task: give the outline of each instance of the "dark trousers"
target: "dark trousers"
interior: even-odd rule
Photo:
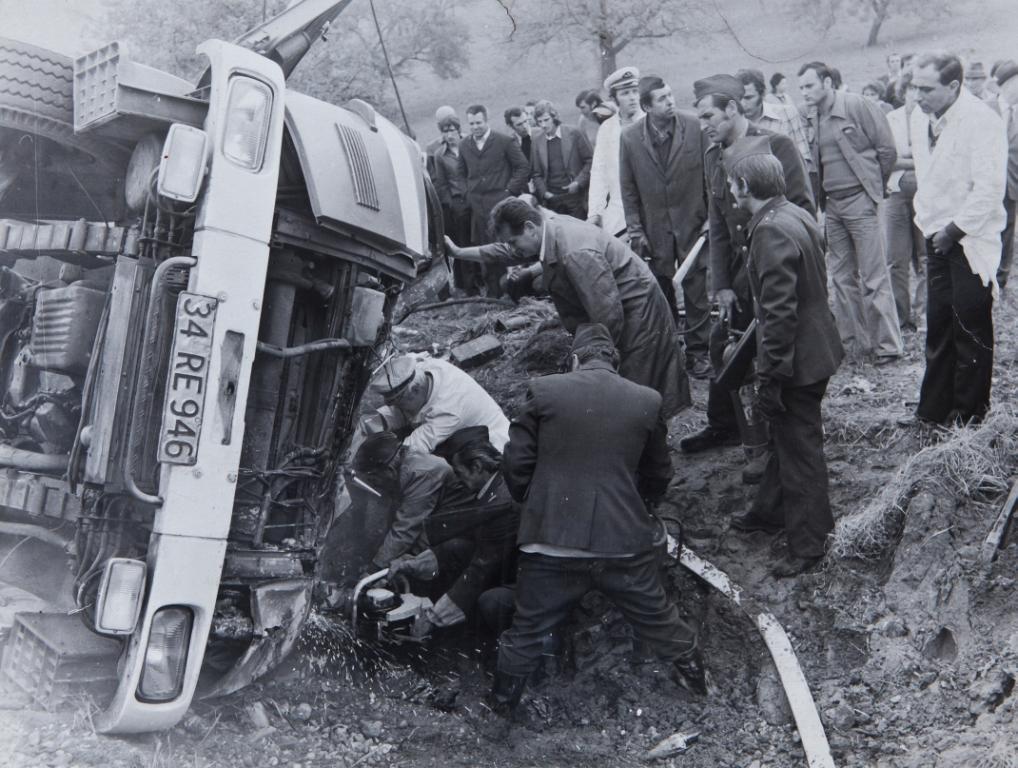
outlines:
[[[821,413],[821,402],[827,387],[827,379],[817,383],[801,387],[783,387],[782,400],[786,410],[769,421],[772,448],[751,514],[774,525],[785,529],[790,553],[795,556],[809,558],[823,556],[826,537],[834,528],[828,492],[828,474],[823,452],[823,429]]]
[[[993,358],[992,292],[971,269],[960,244],[955,243],[946,254],[934,254],[932,240],[927,240],[927,319],[926,368],[921,387],[917,416],[940,424],[956,416],[964,420],[982,417],[989,408]]]
[[[443,215],[445,232],[458,246],[471,242],[471,213],[469,208],[460,209],[448,206],[443,206]],[[482,278],[481,265],[475,262],[453,259],[452,264],[454,284],[469,295],[477,295],[483,283]]]
[[[1007,216],[1005,228],[1002,234],[1002,251],[1001,262],[997,272],[997,281],[1000,288],[1005,289],[1013,259],[1016,213],[1018,205],[1015,200],[1005,197],[1004,203]]]
[[[527,676],[538,666],[547,638],[587,593],[596,589],[612,600],[633,627],[635,635],[667,662],[688,655],[696,646],[696,631],[681,618],[675,604],[669,601],[665,593],[660,571],[663,547],[627,558],[562,558],[521,552],[516,592],[516,611],[511,628],[502,634],[499,646],[498,671],[512,675]]]
[[[552,198],[545,198],[543,205],[554,212],[571,216],[582,221],[586,221],[587,211],[587,198],[585,190],[575,193],[570,193],[560,190],[549,188]]]
[[[705,356],[709,353],[710,325],[709,317],[710,305],[707,293],[707,272],[705,264],[705,254],[701,253],[695,266],[688,272],[682,283],[686,333],[684,337],[687,354],[698,356]],[[658,282],[664,294],[677,326],[679,317],[677,299],[672,278],[656,275]]]
[[[713,377],[709,384],[707,404],[707,417],[709,426],[720,431],[734,432],[739,429],[733,400],[730,389],[720,386]],[[723,367],[723,354],[729,338],[725,327],[720,321],[712,324],[710,335],[710,358],[715,374],[719,374]],[[735,330],[742,331],[746,329],[752,320],[752,298],[739,297],[738,301],[742,309],[733,313],[728,325]]]

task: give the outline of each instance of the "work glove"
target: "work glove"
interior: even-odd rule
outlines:
[[[429,637],[434,627],[434,625],[427,611],[426,611],[416,618],[411,628],[411,637],[418,640],[423,640]]]
[[[392,561],[389,566],[389,579],[401,576],[417,579],[423,581],[429,581],[437,575],[439,569],[437,559],[433,551],[429,549],[416,555],[404,554]]]
[[[760,417],[769,421],[786,410],[781,397],[781,383],[768,379],[762,379],[758,385],[753,405],[754,412]]]

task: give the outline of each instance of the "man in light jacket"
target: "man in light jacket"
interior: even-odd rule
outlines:
[[[963,67],[960,60],[952,54],[926,54],[916,61],[913,80],[919,106],[930,118],[924,130],[912,134],[918,189],[914,199],[915,221],[927,241],[929,294],[927,323],[926,366],[916,415],[920,419],[939,424],[979,422],[989,408],[993,358],[992,302],[997,289],[996,274],[1001,255],[1001,235],[1006,219],[1004,206],[1008,153],[1007,139],[1002,121],[987,104],[963,87]]]

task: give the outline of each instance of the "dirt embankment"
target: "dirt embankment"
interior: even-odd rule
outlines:
[[[753,600],[776,616],[789,633],[820,710],[837,766],[883,768],[1018,767],[1014,685],[1018,672],[1018,547],[1009,546],[988,566],[979,551],[1018,468],[1018,411],[1006,407],[1018,385],[1015,303],[999,306],[994,401],[1002,405],[982,428],[937,435],[901,428],[897,422],[913,408],[922,372],[921,336],[908,335],[906,360],[887,369],[847,363],[831,382],[825,410],[832,499],[838,524],[834,550],[821,572],[777,583],[766,574],[777,544],[765,534],[739,535],[727,530],[728,517],[748,505],[754,489],[741,484],[741,449],[691,457],[675,453],[676,475],[663,512],[682,521],[690,547],[728,572]],[[488,689],[493,642],[466,629],[450,633],[424,651],[381,651],[356,644],[343,623],[316,616],[299,651],[273,678],[226,699],[197,703],[186,721],[169,733],[124,739],[99,738],[91,729],[88,702],[59,713],[34,712],[10,697],[0,717],[0,742],[11,765],[156,766],[620,766],[641,764],[646,751],[672,732],[700,733],[689,752],[657,762],[669,766],[776,768],[805,765],[805,758],[768,653],[747,615],[675,564],[667,575],[684,613],[702,623],[704,648],[716,691],[704,701],[679,690],[659,664],[641,657],[621,616],[595,593],[587,598],[571,623],[562,672],[531,687],[525,698],[524,719],[505,744],[481,740],[467,718]],[[499,335],[506,350],[500,358],[472,372],[510,414],[525,392],[526,378],[556,370],[569,346],[548,305],[531,303],[513,313],[529,319],[527,327]],[[452,344],[493,330],[503,307],[462,305],[412,315],[393,336],[402,349],[444,354]],[[705,385],[695,383],[696,407],[671,422],[672,443],[704,423]]]

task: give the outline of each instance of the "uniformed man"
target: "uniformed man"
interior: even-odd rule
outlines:
[[[771,569],[775,577],[792,577],[810,568],[824,556],[826,537],[834,528],[829,499],[827,469],[823,454],[821,403],[830,377],[837,370],[844,353],[828,301],[823,238],[814,218],[785,198],[785,173],[781,163],[772,153],[768,137],[746,137],[726,149],[723,160],[731,181],[731,192],[737,203],[752,215],[748,223],[749,251],[747,270],[757,323],[757,395],[754,407],[769,423],[773,447],[757,496],[749,511],[732,519],[732,528],[743,531],[786,532],[789,550]]]
[[[708,139],[712,142],[705,155],[704,162],[708,191],[711,279],[720,315],[711,332],[711,359],[716,373],[720,371],[728,330],[744,331],[752,319],[752,300],[745,268],[748,243],[745,229],[751,215],[737,204],[730,191],[721,151],[745,136],[765,136],[772,152],[782,164],[788,199],[815,217],[813,199],[805,167],[794,142],[787,136],[770,132],[751,124],[745,116],[741,102],[744,86],[739,79],[731,75],[720,74],[694,82],[695,108]],[[729,391],[711,380],[707,408],[708,425],[701,431],[682,440],[679,445],[684,452],[693,453],[740,442],[733,400]],[[752,461],[744,475],[745,479],[759,481],[767,457],[763,453]]]

